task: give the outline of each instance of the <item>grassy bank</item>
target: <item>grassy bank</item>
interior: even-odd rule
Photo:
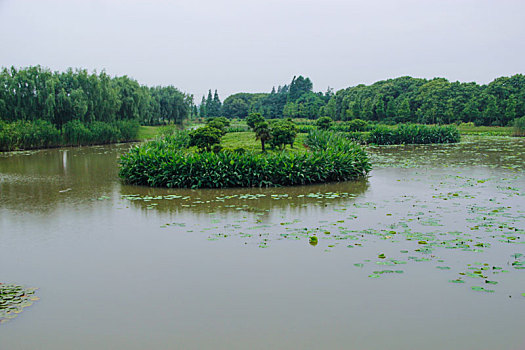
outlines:
[[[513,127],[485,126],[477,126],[465,124],[461,124],[457,127],[461,135],[469,135],[492,136],[511,136],[513,132]]]

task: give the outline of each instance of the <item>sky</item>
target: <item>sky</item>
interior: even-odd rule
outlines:
[[[497,77],[525,73],[525,0],[207,0],[0,0],[0,67],[40,65],[55,70],[63,71],[69,67],[100,71],[104,70],[112,76],[127,75],[146,85],[173,85],[181,90],[195,95],[196,103],[210,89],[217,89],[222,100],[235,92],[269,92],[273,86],[288,84],[294,75],[308,76],[313,82],[315,91],[337,90],[348,87],[406,75],[423,78],[444,77],[452,81],[488,83]]]

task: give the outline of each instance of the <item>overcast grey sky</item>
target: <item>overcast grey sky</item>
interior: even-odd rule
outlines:
[[[379,80],[405,75],[429,78],[437,76],[451,80],[488,82],[499,76],[506,76],[525,72],[525,0],[297,0],[192,0],[179,1],[155,0],[0,0],[0,65],[20,67],[39,64],[54,70],[64,70],[68,67],[104,70],[111,75],[128,75],[147,85],[173,85],[184,91],[195,94],[197,103],[208,89],[218,89],[222,100],[234,92],[269,92],[273,86],[289,83],[294,75],[310,76],[316,91],[325,91],[329,85],[336,90],[361,83],[369,84]]]

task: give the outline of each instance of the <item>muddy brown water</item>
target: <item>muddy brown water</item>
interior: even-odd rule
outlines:
[[[469,138],[455,145],[370,147],[369,151],[375,166],[368,179],[362,181],[289,188],[200,190],[155,189],[122,185],[117,176],[117,157],[131,145],[74,148],[0,154],[0,282],[36,287],[40,300],[13,319],[0,325],[0,349],[7,349],[480,349],[525,349],[525,276],[524,263],[525,245],[525,140],[497,137]],[[316,246],[309,243],[312,236],[319,238]]]

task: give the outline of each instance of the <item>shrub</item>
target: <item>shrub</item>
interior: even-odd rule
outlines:
[[[12,123],[8,123],[2,122],[0,125],[0,150],[5,151],[42,148],[55,146],[59,144],[60,138],[60,133],[50,122],[42,120],[28,121],[19,120]]]
[[[333,121],[332,120],[330,117],[320,117],[317,121],[316,123],[317,127],[321,130],[328,130],[331,126]]]
[[[72,145],[77,146],[90,144],[92,139],[91,130],[86,126],[78,120],[68,121],[63,127],[62,130],[62,134],[65,145]]]
[[[124,140],[135,140],[138,132],[139,126],[138,122],[130,120],[118,121],[112,124],[101,122],[96,122],[86,125],[78,120],[74,120],[69,122],[64,125],[61,131],[48,121],[43,120],[27,121],[20,120],[12,123],[0,122],[0,150],[5,151],[27,149],[47,148],[67,145],[71,145],[75,146],[108,143]]]
[[[138,133],[140,126],[139,122],[135,120],[120,120],[115,122],[115,127],[119,130],[120,134],[120,138],[119,141],[133,141],[137,140]]]
[[[223,136],[226,134],[226,126],[222,121],[217,118],[213,118],[208,121],[206,125],[208,127],[214,128],[220,130]],[[225,117],[220,117],[223,118]],[[229,126],[229,121],[228,124]]]
[[[219,123],[223,124],[223,127],[229,127],[230,125],[230,120],[225,117],[211,117],[206,119],[206,124],[215,123]],[[210,126],[212,126],[211,124]]]
[[[189,146],[196,146],[199,150],[204,151],[210,151],[214,144],[219,144],[223,135],[222,131],[216,128],[207,126],[192,130],[189,135],[190,139]]]
[[[104,122],[96,121],[88,125],[89,129],[91,132],[91,137],[90,144],[101,144],[117,142],[121,137],[120,130],[115,126]]]
[[[366,130],[368,126],[368,124],[366,121],[359,119],[353,119],[355,120],[347,121],[346,124],[347,128],[348,126],[348,131],[357,132],[361,132]]]
[[[298,133],[307,133],[314,130],[317,130],[317,127],[313,125],[304,124],[302,125],[296,125],[296,129]]]

